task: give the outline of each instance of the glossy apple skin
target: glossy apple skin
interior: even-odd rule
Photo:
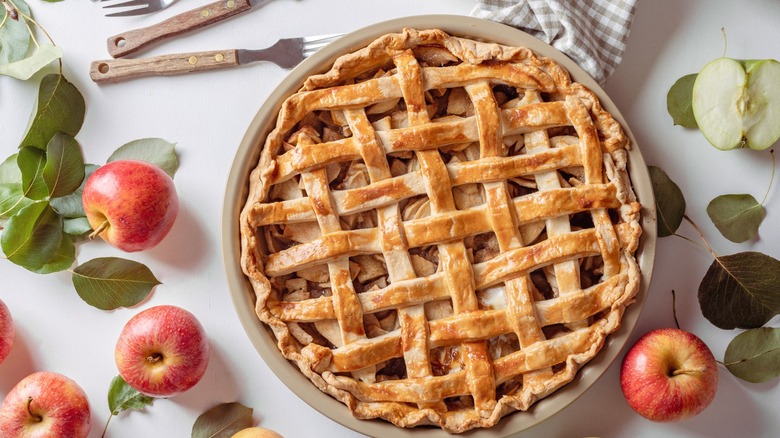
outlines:
[[[126,252],[134,252],[149,249],[157,245],[168,233],[173,225],[179,209],[178,198],[173,180],[159,167],[150,163],[134,160],[121,160],[108,163],[91,174],[86,183],[83,191],[82,202],[88,221],[96,232],[107,219],[109,225],[98,234],[110,244]]]
[[[259,427],[252,427],[248,428],[245,428],[234,434],[231,438],[283,438],[281,435],[272,430]]]
[[[150,308],[139,313],[130,319],[121,332],[115,350],[115,359],[119,373],[126,382],[141,393],[154,397],[171,397],[189,389],[201,380],[206,371],[209,359],[209,345],[204,329],[193,314],[177,306],[163,305]]]
[[[88,436],[91,420],[89,403],[86,395],[78,384],[66,376],[52,372],[36,372],[24,378],[8,393],[0,407],[0,437],[65,437],[80,438]]]
[[[703,341],[693,334],[679,329],[665,328],[651,331],[641,337],[625,356],[621,366],[620,380],[623,393],[630,406],[642,416],[656,422],[669,422],[683,420],[698,414],[710,405],[716,393],[718,381],[717,363],[711,351]]]
[[[0,363],[2,363],[9,353],[13,344],[15,333],[13,321],[10,311],[3,301],[0,299]]]

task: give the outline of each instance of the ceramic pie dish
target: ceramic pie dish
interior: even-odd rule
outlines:
[[[652,267],[655,233],[652,193],[644,161],[624,121],[602,90],[565,56],[525,34],[502,25],[466,17],[424,16],[386,22],[345,36],[297,66],[260,109],[239,148],[226,190],[223,244],[226,270],[238,315],[256,348],[278,376],[302,399],[334,420],[368,435],[459,433],[486,428],[493,434],[523,430],[561,410],[595,381],[619,353],[641,310]]]

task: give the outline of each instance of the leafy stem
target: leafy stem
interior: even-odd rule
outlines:
[[[51,36],[42,25],[41,25],[34,19],[20,10],[14,3],[13,0],[1,0],[7,12],[2,23],[0,23],[0,29],[4,23],[5,24],[8,16],[15,20],[21,17],[24,21],[30,35],[31,40],[39,49],[40,45],[35,37],[35,33],[31,27],[30,23],[42,31],[45,36],[54,47],[56,44]],[[61,58],[57,58],[59,73],[62,74],[63,70],[63,66]]]
[[[763,206],[771,190],[772,185],[773,185],[775,174],[775,163],[776,165],[774,154],[774,149],[770,149],[770,153],[772,164],[772,170],[769,184],[762,200],[760,203]]]
[[[694,229],[700,237],[703,242],[706,246],[707,249],[713,257],[717,260],[719,256],[710,245],[704,236],[703,232],[695,222],[688,216],[684,215],[683,217]],[[686,240],[691,241],[691,240],[686,238]],[[677,235],[680,237],[685,237]]]

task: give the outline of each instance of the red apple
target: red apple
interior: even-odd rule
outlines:
[[[665,328],[651,331],[640,338],[623,359],[620,376],[621,387],[624,395],[630,406],[641,415],[653,421],[662,422],[678,421],[695,416],[705,409],[713,400],[716,392],[718,379],[717,366],[714,356],[704,342],[693,334],[679,329]]]
[[[177,306],[163,305],[150,308],[139,313],[129,320],[120,334],[115,350],[115,358],[119,373],[128,384],[143,394],[154,397],[169,397],[190,389],[202,378],[206,370],[209,358],[209,345],[204,329],[193,314]]]
[[[120,160],[111,162],[99,168],[88,177],[83,191],[82,202],[88,220],[94,231],[89,237],[98,235],[112,245],[124,251],[133,252],[152,248],[165,237],[172,227],[178,212],[178,199],[173,181],[163,170],[154,164],[135,160]]]
[[[15,332],[12,317],[8,308],[2,300],[0,300],[0,364],[7,357],[13,344]]]
[[[69,437],[76,438],[87,437],[90,429],[90,406],[86,395],[78,384],[66,376],[52,372],[36,372],[24,378],[8,393],[0,407],[0,437]]]

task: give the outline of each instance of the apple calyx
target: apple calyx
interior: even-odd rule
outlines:
[[[164,360],[164,355],[160,353],[156,352],[146,357],[146,362],[151,365],[156,364]]]

